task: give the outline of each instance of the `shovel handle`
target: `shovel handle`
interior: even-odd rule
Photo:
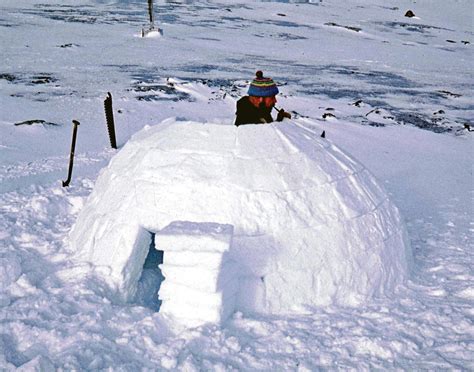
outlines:
[[[73,165],[75,148],[76,141],[77,135],[77,129],[80,124],[77,120],[73,120],[73,133],[71,147],[69,165],[68,176],[66,181],[62,181],[62,186],[65,187],[69,185],[71,180],[72,174]]]

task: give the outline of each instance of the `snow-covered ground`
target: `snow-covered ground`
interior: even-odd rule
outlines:
[[[12,370],[22,366],[24,370],[85,369],[273,370],[362,369],[444,369],[469,370],[474,368],[473,211],[473,139],[466,126],[473,126],[473,4],[468,0],[446,2],[357,0],[348,5],[342,1],[155,1],[156,22],[165,32],[161,38],[139,38],[140,30],[146,23],[146,2],[101,0],[57,1],[3,0],[0,5],[0,281],[0,369]],[[146,125],[158,125],[166,117],[232,126],[236,99],[245,93],[246,85],[258,68],[281,84],[278,106],[294,112],[295,121],[326,133],[327,139],[362,162],[384,185],[406,221],[415,262],[410,280],[389,298],[378,298],[356,308],[333,306],[313,309],[309,315],[273,316],[237,313],[226,323],[185,329],[155,311],[154,303],[116,304],[105,288],[91,278],[84,278],[85,268],[72,264],[69,240],[70,231],[99,173],[117,151],[109,149],[102,102],[108,91],[113,95],[118,144],[121,148],[131,136]],[[72,185],[62,189],[60,180],[66,178],[73,118],[80,121]],[[403,16],[409,8],[417,15],[413,19]],[[45,122],[19,125],[32,119]]]

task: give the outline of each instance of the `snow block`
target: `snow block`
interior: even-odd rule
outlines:
[[[233,232],[233,226],[214,223],[196,223],[184,221],[176,221],[166,227],[155,236],[155,245],[160,249],[159,247],[166,247],[166,252],[177,251],[200,252],[224,252],[228,250],[230,245]]]
[[[227,313],[223,306],[235,300],[232,310],[277,314],[301,313],[311,306],[341,305],[356,306],[375,296],[388,295],[409,275],[412,257],[402,217],[380,184],[364,166],[339,149],[303,123],[286,122],[264,125],[229,126],[209,123],[181,122],[170,119],[154,127],[148,127],[139,132],[122,148],[98,177],[95,188],[80,214],[70,235],[72,249],[79,260],[101,269],[93,271],[127,300],[132,297],[149,246],[150,232],[156,233],[156,248],[165,252],[162,270],[166,278],[162,285],[164,299],[162,311],[189,317],[181,299],[208,298],[208,312],[204,311],[198,317],[209,319],[223,319]],[[197,310],[201,303],[191,302]]]
[[[192,287],[203,291],[212,292],[221,290],[225,288],[228,282],[233,280],[238,274],[235,262],[229,261],[217,269],[208,269],[207,267],[199,265],[199,259],[195,261],[195,266],[190,267],[171,265],[166,264],[166,259],[164,259],[164,263],[159,266],[165,278],[173,278],[174,283],[186,285],[192,281]],[[165,256],[172,255],[172,253],[169,253]]]
[[[176,319],[182,323],[195,326],[208,322],[222,322],[235,311],[235,300],[238,288],[238,269],[235,261],[226,257],[232,243],[233,226],[214,223],[197,223],[182,221],[175,221],[155,235],[155,246],[159,249],[164,251],[163,262],[160,266],[161,271],[165,278],[161,285],[159,297],[162,302],[160,312]],[[204,260],[215,263],[215,265],[201,265],[201,254]],[[180,260],[186,253],[193,259]]]

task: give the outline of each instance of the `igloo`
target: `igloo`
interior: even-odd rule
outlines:
[[[96,273],[122,300],[129,301],[134,297],[152,235],[156,237],[156,248],[163,251],[164,284],[169,281],[168,291],[157,296],[175,301],[168,312],[181,311],[188,306],[192,312],[212,306],[222,320],[235,310],[271,314],[306,313],[311,307],[335,304],[355,306],[375,296],[388,294],[407,277],[410,269],[411,253],[404,225],[399,212],[376,180],[365,167],[320,136],[312,127],[291,121],[266,125],[231,126],[208,123],[180,122],[170,119],[160,124],[142,129],[120,150],[98,177],[93,191],[79,215],[70,235],[71,246],[77,259],[93,264]],[[206,284],[198,293],[194,287],[204,276],[211,282],[227,278],[226,285]]]

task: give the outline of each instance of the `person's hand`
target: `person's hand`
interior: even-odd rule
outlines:
[[[291,119],[291,114],[287,112],[285,112],[282,108],[278,113],[277,117],[277,121],[283,121],[284,117],[285,118]]]

